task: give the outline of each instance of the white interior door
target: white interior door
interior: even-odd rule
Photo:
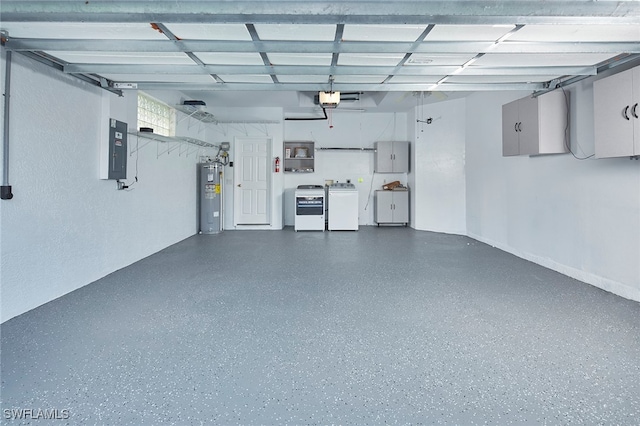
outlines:
[[[235,138],[234,193],[234,225],[261,225],[270,224],[270,210],[271,188],[270,182],[271,170],[270,164],[271,138]]]

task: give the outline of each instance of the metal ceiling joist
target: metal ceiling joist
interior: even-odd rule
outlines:
[[[624,65],[629,66],[640,66],[640,55],[636,54],[632,55],[627,55],[623,54],[605,61],[597,66],[597,74],[599,74]],[[550,85],[546,88],[535,92],[532,96],[538,96],[560,88],[569,86],[587,78],[589,76],[573,76],[571,77]]]
[[[615,53],[619,52],[640,53],[640,42],[548,42],[504,41],[500,46],[499,52],[494,51],[496,44],[492,41],[426,41],[416,45],[412,42],[360,41],[343,41],[337,45],[331,41],[269,41],[261,40],[257,43],[252,41],[188,40],[173,41],[169,40],[107,40],[85,39],[29,39],[11,38],[10,33],[5,48],[14,51],[52,51],[103,52],[234,52],[305,53],[389,53],[406,52],[434,54],[445,53],[465,53],[490,52],[496,54],[521,53]]]
[[[261,41],[253,24],[244,24],[251,37],[253,41],[256,46],[261,45]],[[265,50],[261,49],[257,49],[265,66],[269,66],[269,59]],[[279,83],[276,75],[272,74],[271,73],[270,77],[275,84]]]
[[[509,24],[547,24],[567,23],[590,24],[623,23],[640,24],[640,5],[634,1],[545,1],[527,0],[506,2],[486,0],[482,1],[440,0],[405,1],[361,1],[355,0],[338,2],[318,1],[93,1],[82,2],[24,1],[6,1],[2,2],[2,21],[25,22],[43,21],[48,22],[155,22],[178,23],[289,23],[324,24],[332,23],[367,24],[383,23],[390,24]]]
[[[120,74],[152,74],[156,75],[167,74],[182,74],[195,75],[204,73],[226,75],[232,74],[237,75],[380,75],[433,76],[450,74],[460,69],[459,65],[441,66],[434,66],[428,65],[395,67],[391,66],[309,66],[287,65],[280,66],[222,65],[168,65],[146,64],[69,64],[64,67],[64,73],[90,73],[115,75]],[[490,66],[470,66],[465,69],[465,75],[529,75],[596,75],[596,66],[504,66],[500,67]]]
[[[173,42],[179,42],[179,40],[164,24],[160,23],[151,23],[152,27],[162,32],[167,38]],[[202,70],[205,65],[193,52],[189,51],[184,51],[183,53],[188,56],[191,60],[199,66]],[[222,82],[222,80],[214,73],[209,74],[215,81]]]
[[[419,91],[484,91],[497,90],[530,91],[542,90],[546,87],[541,83],[500,83],[482,84],[442,83],[435,89],[433,83],[416,84],[412,83],[405,84],[399,83],[374,84],[366,83],[333,83],[333,91],[352,91],[373,92],[402,91],[406,92]],[[137,89],[144,90],[178,90],[187,92],[192,91],[280,91],[284,90],[317,92],[331,90],[330,85],[325,83],[289,83],[285,84],[257,83],[229,83],[213,84],[173,83],[137,82]]]
[[[103,77],[90,75],[94,73],[77,73],[71,75],[80,80],[108,91],[116,94],[122,97],[122,90],[111,88],[111,82]],[[45,65],[60,71],[64,71],[64,65],[61,64],[53,58],[42,52],[21,52],[22,55]]]
[[[33,36],[47,37],[45,28],[53,38],[7,38],[3,48],[24,54],[107,89],[126,87],[188,91],[318,91],[335,90],[345,92],[526,90],[540,92],[558,81],[595,75],[600,68],[594,62],[640,54],[640,1],[546,0],[523,0],[508,2],[492,0],[421,0],[417,1],[349,0],[339,2],[317,1],[253,1],[237,0],[191,1],[171,0],[149,1],[4,1],[0,12],[0,21],[27,35],[30,23]],[[601,35],[591,34],[588,41],[576,42],[550,33],[541,35],[540,28],[519,32],[528,24],[548,25],[552,33],[553,26],[566,24],[603,25]],[[264,24],[294,24],[328,24],[334,26],[333,40],[324,36],[299,37],[294,28],[288,28],[289,34],[270,33]],[[116,28],[128,23],[149,25],[166,36],[166,40],[148,39],[149,33],[133,32],[112,37],[100,27]],[[248,32],[236,34],[239,40],[220,40],[213,35],[212,24],[242,24]],[[603,36],[609,25],[626,27],[619,35]],[[470,27],[439,31],[439,24],[466,25]],[[510,29],[486,32],[493,25],[508,25]],[[496,37],[473,36],[481,33],[472,25],[482,25],[485,33]],[[57,29],[70,25],[78,30],[58,33]],[[341,76],[333,86],[321,80]],[[386,26],[351,29],[356,25],[377,25]],[[412,26],[413,37],[406,37],[407,26]],[[177,24],[210,24],[190,26],[171,26]],[[375,34],[388,27],[389,34]],[[406,29],[394,34],[394,27]],[[272,65],[281,60],[288,65]],[[330,64],[319,59],[330,57]],[[183,61],[190,57],[194,65]],[[131,25],[140,30],[144,25]]]
[[[404,65],[409,59],[416,50],[416,49],[424,40],[427,36],[433,29],[436,25],[428,25],[412,45],[410,49],[407,50],[404,56],[398,63],[393,70],[388,73],[389,74],[383,82],[385,83],[392,79]]]

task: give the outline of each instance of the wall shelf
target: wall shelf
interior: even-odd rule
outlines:
[[[368,151],[375,152],[375,148],[366,148],[346,147],[320,147],[315,149],[318,149],[316,150],[331,151]]]
[[[202,110],[196,106],[186,105],[175,105],[175,109],[185,114],[189,117],[204,123],[209,124],[280,124],[279,120],[217,120],[214,115],[208,112]]]
[[[186,105],[175,105],[175,109],[185,114],[189,117],[205,123],[219,124],[218,123],[213,114],[204,111],[196,106]]]
[[[315,169],[315,143],[310,141],[285,141],[284,144],[284,161],[283,159],[284,172],[289,173],[313,173]]]
[[[143,132],[135,131],[127,133],[140,138],[148,140],[143,145],[136,144],[136,147],[131,150],[130,156],[134,154],[134,153],[153,141],[163,143],[169,145],[166,150],[157,154],[160,155],[166,152],[171,152],[183,145],[187,145],[196,146],[204,148],[216,148],[217,145],[197,139],[188,137],[170,137],[157,134],[150,132]],[[189,150],[187,150],[187,155],[189,155]],[[176,144],[172,147],[170,144]]]

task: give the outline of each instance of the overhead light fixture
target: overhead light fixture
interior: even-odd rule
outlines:
[[[112,86],[116,89],[137,89],[137,83],[123,82],[114,82]]]
[[[407,64],[412,65],[425,65],[433,63],[433,59],[425,56],[421,56],[413,54],[407,61]]]
[[[322,108],[336,108],[340,101],[340,91],[334,92],[323,92],[322,90],[319,94],[319,103]]]

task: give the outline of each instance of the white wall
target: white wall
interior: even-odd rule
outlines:
[[[207,125],[202,127],[204,140],[211,143],[229,142],[231,146],[229,153],[229,161],[235,161],[235,143],[237,138],[271,138],[271,146],[270,163],[273,167],[275,157],[283,158],[283,113],[282,108],[228,108],[218,105],[207,105],[207,111],[213,114],[220,123]],[[274,168],[270,166],[269,171],[271,175],[271,224],[267,226],[242,226],[241,229],[282,229],[283,225],[282,202],[284,179],[283,172],[275,173]],[[223,228],[227,230],[236,229],[233,218],[234,206],[234,167],[225,167],[223,192],[224,196],[224,221]]]
[[[100,141],[110,117],[128,122],[130,131],[136,128],[136,92],[127,92],[122,99],[14,53],[11,86],[10,131],[10,183],[13,187],[14,199],[1,201],[1,309],[0,318],[2,322],[83,286],[183,239],[195,233],[195,153],[188,157],[178,151],[161,155],[156,143],[149,144],[129,158],[127,184],[133,181],[137,164],[139,181],[128,191],[118,191],[114,180],[99,180],[99,153]],[[137,142],[132,135],[129,139],[130,146]]]
[[[501,105],[527,94],[494,92],[474,94],[465,100],[445,101],[406,113],[333,113],[333,129],[327,121],[289,121],[265,125],[234,124],[203,127],[186,119],[179,123],[179,134],[216,143],[246,136],[271,136],[273,156],[282,157],[282,140],[312,140],[320,147],[372,147],[376,140],[412,140],[412,172],[408,174],[373,174],[373,152],[317,151],[315,174],[273,174],[273,229],[286,225],[293,225],[293,191],[298,184],[323,184],[326,179],[355,182],[360,192],[360,225],[373,225],[373,191],[385,182],[398,179],[412,188],[412,225],[416,228],[467,235],[620,295],[640,301],[640,161],[614,159],[577,161],[570,155],[506,158],[501,155]],[[117,191],[115,182],[98,179],[100,143],[110,116],[126,122],[135,129],[136,92],[131,91],[123,99],[17,55],[13,55],[10,140],[10,180],[15,198],[0,202],[0,311],[0,322],[4,321],[94,281],[195,233],[195,165],[203,151],[161,153],[166,147],[154,141],[129,158],[127,184],[137,174],[140,180],[128,191]],[[593,118],[592,83],[588,80],[571,88],[571,143],[578,155],[593,152]],[[219,119],[256,120],[282,120],[282,109],[274,108],[232,110],[213,106],[209,107]],[[228,168],[225,183],[227,212],[232,211],[232,171]],[[150,93],[169,104],[181,102],[179,92]],[[415,117],[423,119],[433,117],[432,125],[415,124]],[[232,228],[232,215],[226,214],[225,229]],[[129,137],[130,147],[138,141]]]
[[[578,279],[627,298],[640,301],[640,161],[632,161],[627,158],[575,160],[571,154],[534,157],[523,156],[503,158],[501,154],[501,105],[527,95],[526,93],[492,93],[476,93],[467,99],[466,173],[467,227],[469,236]],[[594,153],[593,112],[593,89],[591,80],[570,87],[570,143],[578,156]]]
[[[285,225],[294,226],[294,192],[297,185],[309,184],[324,185],[326,179],[345,183],[348,179],[357,186],[359,193],[359,225],[373,225],[374,191],[381,188],[384,183],[399,180],[404,184],[408,183],[406,173],[374,174],[374,151],[340,151],[316,150],[315,173],[284,173],[284,209]],[[407,141],[407,113],[376,113],[342,112],[334,111],[332,117],[333,128],[329,128],[329,121],[285,121],[284,136],[286,141],[314,141],[316,149],[321,147],[330,148],[336,147],[373,148],[375,141]]]
[[[456,99],[414,108],[413,120],[408,123],[414,135],[414,142],[412,148],[412,171],[411,175],[412,187],[412,227],[421,230],[466,235],[465,163],[466,117],[465,99]],[[430,118],[432,119],[431,124],[424,123]]]

